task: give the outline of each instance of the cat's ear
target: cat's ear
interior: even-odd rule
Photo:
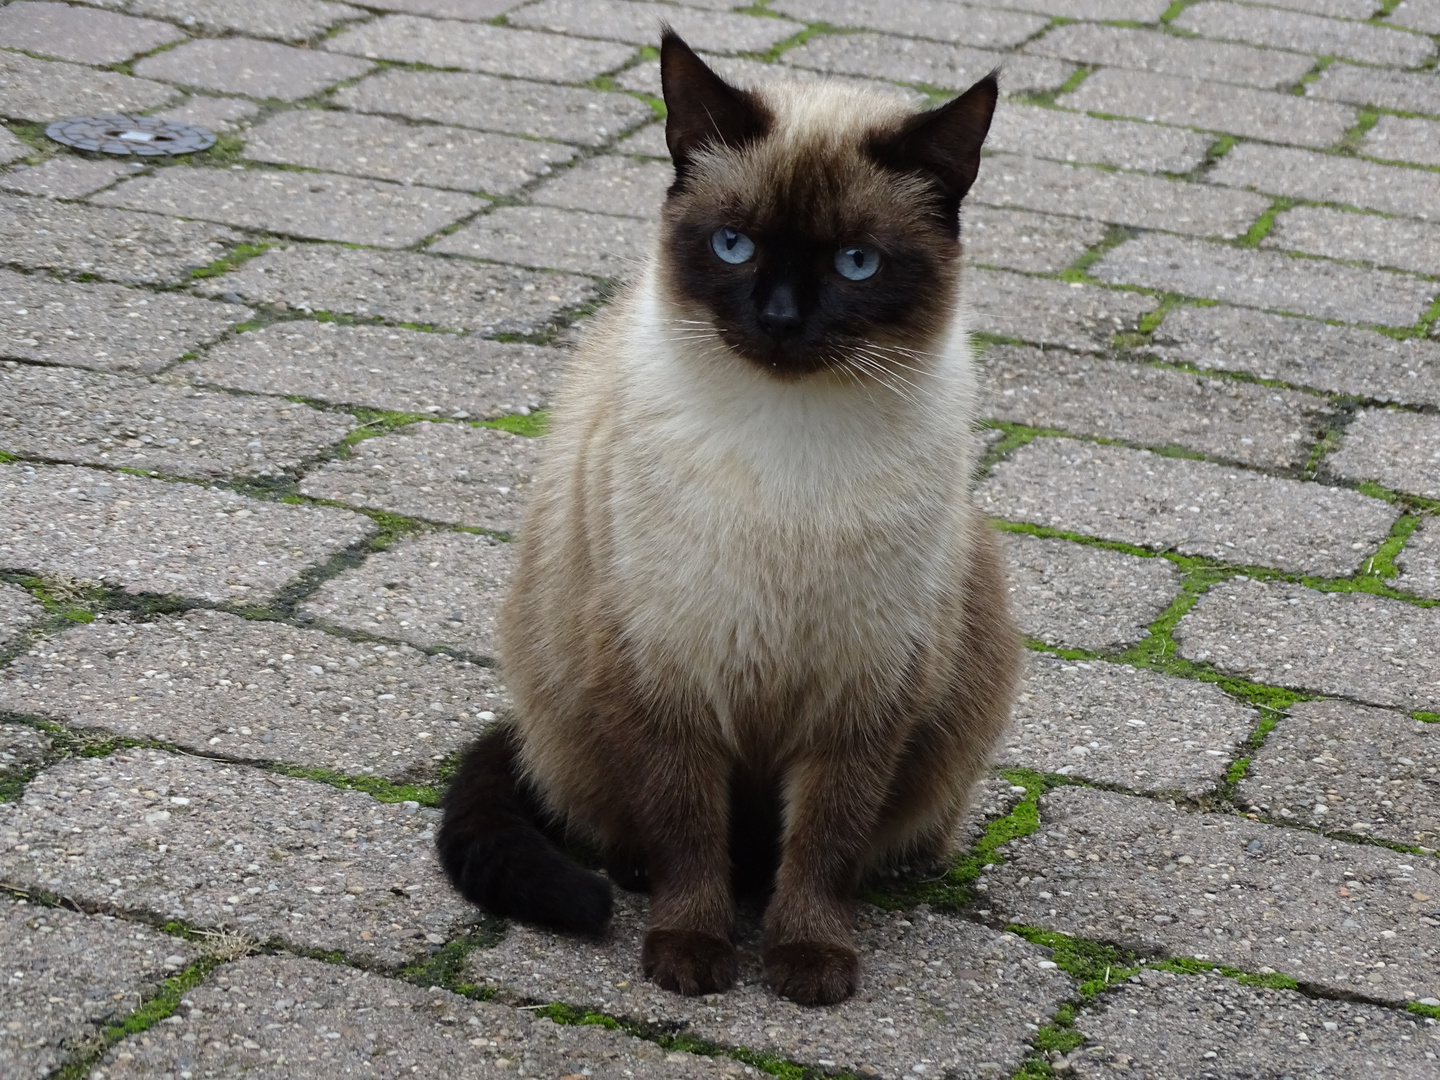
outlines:
[[[990,127],[998,97],[998,84],[995,72],[991,72],[954,100],[910,118],[899,130],[878,135],[871,143],[870,152],[883,166],[902,172],[923,172],[937,183],[944,199],[947,215],[954,219],[961,200],[973,184],[978,174],[981,147]]]
[[[738,147],[767,133],[771,123],[771,113],[754,94],[731,86],[714,73],[667,24],[662,28],[661,51],[661,74],[664,98],[667,110],[666,141],[677,171],[677,182],[683,182],[691,156],[707,147]]]

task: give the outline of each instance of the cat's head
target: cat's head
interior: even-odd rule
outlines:
[[[724,82],[671,30],[662,37],[662,78],[667,109],[666,136],[677,174],[664,208],[660,258],[663,285],[684,326],[710,325],[730,350],[766,370],[788,379],[824,369],[892,369],[902,356],[924,355],[950,323],[956,299],[959,269],[959,205],[976,176],[999,89],[992,74],[943,107],[916,114],[895,99],[835,83],[781,84],[758,90],[742,90]]]

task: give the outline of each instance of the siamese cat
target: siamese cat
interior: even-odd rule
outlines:
[[[724,990],[736,977],[736,890],[765,897],[763,962],[772,989],[801,1004],[837,1003],[855,991],[860,968],[852,936],[856,887],[869,869],[942,856],[1009,715],[1020,657],[994,535],[971,503],[975,374],[960,294],[959,206],[975,179],[998,92],[993,74],[947,105],[916,114],[887,97],[822,82],[739,90],[720,79],[668,28],[661,55],[668,146],[675,166],[657,244],[642,275],[600,317],[566,375],[521,536],[519,565],[501,616],[501,658],[516,716],[471,748],[447,796],[438,845],[444,868],[463,895],[496,914],[573,932],[601,933],[611,912],[611,883],[570,860],[552,841],[567,830],[599,847],[612,881],[652,894],[642,968],[659,986],[688,995]]]

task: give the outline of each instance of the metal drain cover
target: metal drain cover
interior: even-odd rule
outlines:
[[[168,155],[187,153],[207,149],[217,141],[214,134],[200,127],[147,116],[119,115],[73,118],[53,123],[46,128],[46,136],[58,142],[81,149],[113,154]]]

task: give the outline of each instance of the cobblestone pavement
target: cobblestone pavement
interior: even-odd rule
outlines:
[[[1440,1076],[1440,15],[1437,0],[761,0],[370,0],[11,0],[0,5],[0,891],[0,1074],[8,1078],[298,1076],[1186,1078]],[[999,65],[1004,95],[962,228],[984,376],[985,458],[976,497],[1007,536],[1014,602],[1033,651],[1014,725],[946,877],[878,883],[860,908],[864,985],[843,1006],[804,1011],[762,989],[748,925],[739,987],[687,1000],[656,991],[637,970],[643,902],[624,898],[610,940],[576,942],[481,918],[446,887],[430,852],[438,798],[457,750],[509,706],[494,660],[494,615],[512,566],[509,547],[566,351],[646,249],[668,181],[655,48],[664,18],[736,80],[832,75],[934,103]],[[127,110],[198,123],[219,134],[214,148],[175,161],[70,151],[44,139],[49,120]]]

